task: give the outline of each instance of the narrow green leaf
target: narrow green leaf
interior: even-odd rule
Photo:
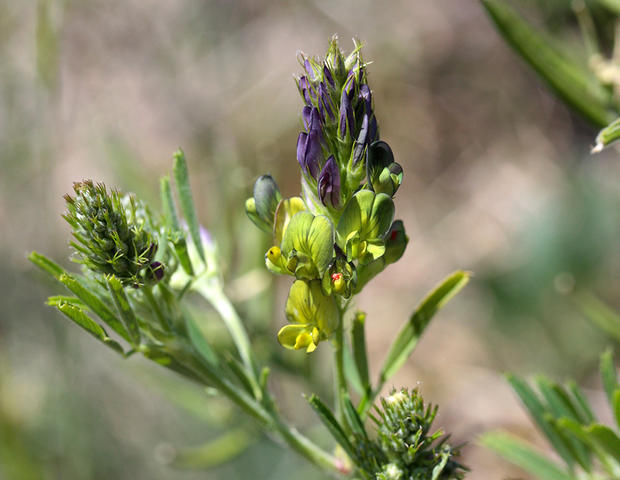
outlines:
[[[28,259],[36,266],[40,269],[46,272],[56,279],[58,280],[60,276],[64,271],[60,266],[45,256],[34,251],[29,254]]]
[[[486,447],[491,449],[507,460],[542,480],[572,480],[572,476],[555,463],[549,460],[543,455],[535,450],[527,444],[503,432],[487,433],[481,437],[480,443]]]
[[[216,467],[234,459],[244,452],[254,441],[254,436],[242,427],[229,431],[216,438],[200,446],[185,448],[178,451],[171,462],[171,466],[181,469],[202,470]]]
[[[124,325],[129,334],[134,345],[139,345],[141,340],[140,332],[137,319],[122,286],[121,282],[115,276],[106,276],[105,279],[108,290],[110,293],[114,304],[120,317],[124,323]]]
[[[343,392],[342,404],[343,408],[343,412],[347,422],[351,428],[352,432],[362,438],[368,439],[367,433],[362,420],[358,414],[356,409],[352,403],[348,394]]]
[[[535,379],[540,391],[547,402],[554,417],[567,417],[579,421],[579,417],[568,397],[561,387],[544,376],[540,375]]]
[[[56,295],[48,297],[46,303],[48,306],[57,307],[62,304],[67,303],[77,306],[83,309],[87,309],[87,307],[79,298],[71,296],[65,295]]]
[[[179,221],[174,201],[170,184],[169,176],[165,176],[160,179],[160,192],[162,201],[164,216],[168,227],[170,231],[170,240],[174,247],[175,252],[184,271],[190,276],[194,275],[193,269],[187,248],[186,240]]]
[[[612,407],[617,426],[620,430],[620,388],[617,388],[614,392],[613,396],[613,400]]]
[[[608,109],[610,97],[603,87],[586,68],[568,59],[545,38],[531,27],[503,0],[483,0],[482,3],[504,39],[510,44],[549,85],[563,100],[595,124],[603,126],[610,121]]]
[[[211,365],[217,366],[218,362],[217,356],[207,341],[204,335],[191,315],[187,314],[185,317],[185,321],[190,341],[193,346],[202,358],[204,360]]]
[[[111,348],[121,354],[124,353],[123,348],[117,342],[110,338],[108,336],[103,327],[94,321],[81,309],[78,306],[67,303],[62,303],[57,306],[58,310],[77,324],[93,336],[98,339]]]
[[[119,319],[108,307],[101,299],[91,292],[88,288],[80,279],[67,274],[60,275],[59,281],[63,284],[80,299],[113,330],[126,340],[130,342],[130,337],[122,323]]]
[[[243,388],[252,398],[259,397],[262,393],[257,383],[250,375],[240,361],[229,355],[225,362],[230,369],[230,370]]]
[[[174,153],[173,173],[176,186],[179,197],[180,207],[186,222],[187,222],[190,234],[194,244],[201,259],[206,263],[205,255],[200,235],[200,229],[190,187],[188,170],[184,152],[180,149]]]
[[[581,390],[578,386],[574,381],[568,381],[567,387],[575,400],[575,405],[579,407],[578,410],[580,413],[580,422],[584,424],[589,424],[595,422],[596,418],[585,396]]]
[[[615,340],[620,342],[620,315],[599,299],[590,294],[582,294],[577,297],[578,305],[585,316],[594,324],[603,331],[612,336]]]
[[[441,308],[468,283],[470,275],[463,271],[456,271],[435,288],[418,307],[409,320],[400,331],[389,350],[380,375],[380,382],[383,383],[393,375],[405,362],[414,350],[422,334],[437,311]]]
[[[358,370],[356,366],[355,361],[351,352],[346,344],[343,349],[343,362],[344,366],[345,376],[348,382],[354,389],[359,395],[363,395],[365,391],[365,387],[363,385],[359,375]]]
[[[545,416],[549,413],[532,389],[528,386],[526,382],[511,373],[505,376],[515,392],[519,397],[535,422],[551,443],[560,456],[570,465],[574,464],[574,459],[564,443],[562,438],[558,436],[556,431],[552,428],[549,421]]]
[[[356,313],[352,323],[351,338],[353,357],[354,358],[357,371],[359,377],[364,391],[368,391],[370,388],[369,371],[368,365],[365,332],[365,314],[360,312]]]
[[[613,354],[611,350],[609,349],[602,354],[600,360],[600,369],[604,388],[610,405],[613,405],[613,396],[615,391],[619,386],[615,367]]]
[[[351,458],[355,458],[355,453],[354,449],[341,426],[331,411],[316,395],[312,395],[308,400],[315,412],[331,434],[335,440],[345,451]]]

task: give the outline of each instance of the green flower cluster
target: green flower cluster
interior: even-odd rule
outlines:
[[[394,221],[394,204],[392,198],[402,181],[402,168],[395,161],[389,145],[380,139],[360,45],[346,58],[333,38],[324,60],[312,59],[302,55],[300,60],[305,72],[296,80],[304,105],[302,111],[302,131],[298,137],[297,154],[302,180],[302,196],[283,199],[274,179],[268,175],[261,176],[254,185],[253,196],[246,201],[246,213],[259,228],[273,235],[273,246],[266,252],[266,266],[273,273],[295,276],[286,307],[286,314],[290,324],[283,327],[278,334],[279,343],[288,348],[314,351],[320,341],[329,338],[339,323],[339,313],[347,300],[362,289],[368,281],[402,256],[408,241],[401,220]]]
[[[164,274],[163,264],[154,261],[158,246],[157,241],[149,226],[145,207],[132,196],[122,197],[116,189],[108,192],[104,184],[94,184],[90,179],[74,183],[75,198],[68,194],[64,196],[68,211],[63,217],[72,227],[75,240],[71,244],[75,249],[79,257],[79,261],[92,271],[106,275],[114,275],[125,286],[139,287],[147,283],[153,283],[160,280]]]

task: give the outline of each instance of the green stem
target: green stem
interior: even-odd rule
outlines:
[[[160,325],[164,332],[171,332],[171,326],[169,322],[163,314],[153,294],[151,286],[143,286],[142,290],[148,302],[154,311]]]
[[[339,305],[338,312],[338,325],[335,332],[333,344],[334,348],[334,361],[335,373],[334,377],[335,383],[335,400],[337,417],[343,425],[347,425],[344,418],[344,414],[342,406],[342,402],[345,394],[348,393],[347,382],[344,369],[344,326],[343,322],[344,312],[344,308]]]
[[[210,284],[208,279],[200,279],[193,284],[192,288],[196,291],[212,305],[220,315],[233,339],[243,363],[253,378],[256,379],[256,369],[252,358],[251,345],[246,331],[244,325],[230,301],[223,292],[219,285]]]

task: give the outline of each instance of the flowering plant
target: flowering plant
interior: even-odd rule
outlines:
[[[138,353],[191,380],[220,392],[256,421],[265,430],[312,463],[332,473],[371,479],[445,479],[462,477],[465,470],[455,459],[459,449],[450,446],[442,431],[430,431],[437,409],[426,405],[417,390],[397,389],[375,406],[375,401],[386,382],[407,360],[434,314],[468,282],[468,273],[457,271],[444,280],[420,305],[399,332],[389,350],[376,383],[370,380],[364,329],[366,314],[351,311],[353,299],[374,277],[403,255],[408,242],[402,221],[394,220],[395,208],[392,198],[401,184],[403,172],[387,142],[381,140],[360,44],[356,44],[353,52],[345,57],[334,37],[323,60],[300,56],[304,72],[296,81],[302,98],[302,130],[297,139],[297,158],[301,171],[301,196],[284,199],[271,175],[260,176],[245,206],[249,218],[274,239],[264,258],[267,270],[293,278],[285,308],[287,322],[276,335],[282,347],[312,353],[322,343],[331,344],[334,355],[335,374],[334,411],[314,394],[307,400],[340,448],[325,451],[284,420],[268,384],[269,368],[259,366],[245,325],[225,292],[215,243],[200,225],[190,189],[186,158],[181,150],[174,154],[173,183],[168,176],[161,179],[163,214],[158,215],[138,199],[87,180],[74,185],[75,196],[66,195],[67,211],[64,217],[73,229],[75,260],[82,265],[81,273],[70,273],[51,260],[33,251],[29,259],[68,289],[69,294],[50,297],[47,302],[107,346],[126,357]],[[192,292],[203,297],[217,310],[235,345],[236,353],[217,348],[206,334],[205,319],[192,316],[185,303]],[[172,182],[176,188],[178,203],[174,200]],[[376,428],[366,425],[369,418]]]

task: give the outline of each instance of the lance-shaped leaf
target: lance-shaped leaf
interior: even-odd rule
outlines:
[[[285,347],[291,349],[305,349],[309,353],[313,351],[321,340],[325,339],[332,333],[338,322],[338,308],[334,297],[325,295],[322,290],[320,282],[316,280],[309,282],[301,280],[296,280],[291,287],[285,308],[286,316],[290,324],[283,327],[278,334],[278,340]]]
[[[141,335],[136,316],[120,281],[115,276],[106,276],[105,278],[106,284],[118,313],[123,321],[125,327],[130,335],[134,345],[139,345],[141,340]]]
[[[409,320],[400,331],[389,350],[380,375],[380,382],[383,383],[393,375],[404,363],[414,350],[421,336],[437,311],[441,308],[469,282],[469,273],[457,270],[432,291],[415,311]]]
[[[612,122],[606,127],[599,132],[597,136],[595,141],[595,145],[590,152],[594,153],[598,153],[608,146],[620,139],[620,117]]]
[[[300,197],[292,197],[290,198],[281,200],[278,205],[275,212],[275,218],[273,230],[274,240],[274,245],[281,245],[285,232],[292,217],[297,213],[306,210],[306,205]]]
[[[193,242],[202,261],[206,263],[206,259],[200,233],[200,228],[190,187],[188,169],[184,153],[181,149],[174,153],[173,172],[175,182],[179,198],[181,210],[186,221]]]
[[[358,374],[364,389],[368,394],[371,388],[370,383],[365,334],[365,322],[366,316],[365,312],[357,311],[353,320],[351,332],[351,340],[353,355]]]
[[[94,321],[80,308],[78,306],[67,303],[60,303],[57,307],[59,311],[72,320],[89,333],[117,352],[123,354],[123,348],[114,340],[109,337],[103,327]]]
[[[500,432],[486,434],[481,438],[480,443],[484,446],[493,450],[507,460],[523,469],[542,480],[573,480],[572,476],[558,465],[550,460],[527,444],[519,440],[508,434]]]
[[[605,126],[610,120],[609,108],[611,100],[610,95],[587,68],[570,60],[534,29],[503,0],[483,0],[482,3],[504,38],[556,92],[563,100],[596,125]]]
[[[383,193],[377,194],[368,190],[360,190],[347,203],[338,224],[336,231],[336,240],[338,245],[346,254],[349,261],[357,259],[362,264],[366,264],[382,256],[385,251],[384,238],[392,222],[394,215],[394,205],[391,197]]]
[[[191,276],[194,274],[187,247],[187,242],[180,226],[178,216],[174,202],[169,177],[165,176],[160,179],[160,191],[162,202],[165,222],[170,232],[170,240],[174,247],[175,252],[184,271]]]
[[[577,302],[585,316],[593,323],[615,339],[620,342],[620,315],[599,299],[590,294],[582,294],[577,297]]]
[[[291,218],[283,238],[281,249],[283,256],[289,261],[292,256],[296,259],[293,272],[298,278],[309,279],[322,278],[330,263],[334,254],[334,237],[333,224],[326,216],[315,216],[305,210],[297,213]]]
[[[600,370],[604,388],[608,399],[609,403],[613,405],[613,396],[616,389],[620,388],[618,381],[615,367],[613,354],[611,350],[607,350],[601,355],[600,362]]]
[[[254,435],[249,432],[244,428],[237,428],[228,431],[218,437],[199,446],[182,448],[176,453],[170,464],[173,468],[192,470],[201,470],[214,468],[232,460],[244,452],[250,446],[254,443]]]
[[[334,439],[351,458],[356,458],[356,453],[343,428],[331,411],[316,395],[312,395],[308,400],[308,401],[321,421],[326,427]]]

